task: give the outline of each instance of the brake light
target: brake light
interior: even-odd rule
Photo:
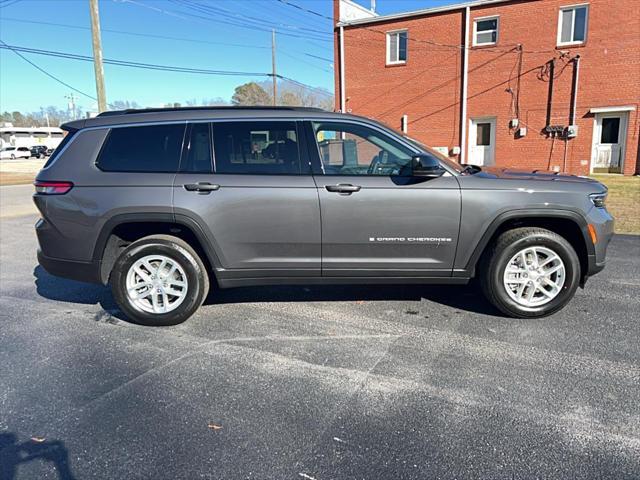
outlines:
[[[36,180],[34,183],[36,193],[46,195],[62,195],[67,193],[71,190],[73,186],[73,182],[51,181],[40,181]]]

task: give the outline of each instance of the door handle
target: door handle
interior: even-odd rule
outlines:
[[[215,191],[219,189],[221,185],[213,184],[206,182],[198,182],[200,183],[186,184],[185,183],[184,188],[188,191],[193,191],[201,193],[210,193],[211,191]]]
[[[349,195],[360,190],[361,186],[354,185],[350,184],[339,184],[335,185],[326,185],[325,187],[327,191],[331,192],[335,192],[346,195]]]

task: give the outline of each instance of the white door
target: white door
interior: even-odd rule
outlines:
[[[592,172],[597,172],[622,173],[622,164],[626,139],[627,115],[626,113],[618,113],[596,114],[595,120],[592,159]]]
[[[494,165],[495,161],[495,140],[496,118],[483,118],[481,119],[471,119],[469,133],[469,159],[468,163],[474,165],[485,166]]]

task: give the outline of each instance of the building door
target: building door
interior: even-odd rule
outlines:
[[[469,147],[470,153],[468,163],[473,165],[488,166],[495,164],[495,140],[496,118],[483,118],[481,119],[470,119],[469,142]]]
[[[627,113],[622,111],[621,113],[616,113],[596,114],[593,143],[592,162],[592,172],[597,173],[622,173],[622,166],[624,155],[624,149],[626,141]]]

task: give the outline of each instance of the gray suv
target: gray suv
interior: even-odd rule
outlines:
[[[608,189],[592,179],[563,174],[459,165],[430,148],[370,119],[306,108],[215,108],[120,110],[63,125],[68,134],[36,178],[34,200],[43,217],[35,224],[40,246],[38,261],[51,274],[83,281],[110,284],[116,301],[130,320],[149,325],[174,325],[187,319],[198,309],[211,289],[255,285],[290,284],[465,284],[476,277],[489,300],[502,312],[513,317],[540,317],[560,310],[589,277],[604,268],[606,250],[613,233],[613,220],[604,205]]]

